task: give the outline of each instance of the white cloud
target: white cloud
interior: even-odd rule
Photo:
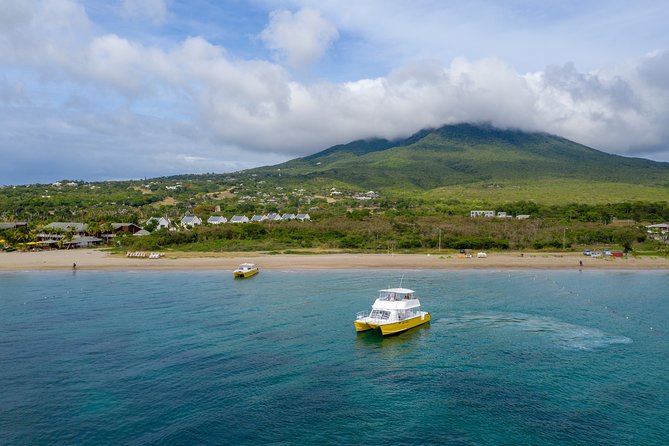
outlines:
[[[299,11],[294,14],[289,11],[275,11],[271,13],[269,26],[263,30],[260,36],[269,48],[277,52],[281,59],[285,58],[289,66],[298,70],[302,70],[320,58],[331,44],[338,36],[338,31],[333,25],[323,18],[320,12],[315,9],[307,8]]]

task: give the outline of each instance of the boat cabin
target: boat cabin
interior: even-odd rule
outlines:
[[[379,298],[376,300],[387,301],[394,301],[409,300],[414,299],[414,291],[412,290],[401,288],[396,288],[392,289],[385,289],[379,291]]]

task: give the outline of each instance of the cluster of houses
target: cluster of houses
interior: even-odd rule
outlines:
[[[143,236],[151,233],[135,223],[112,223],[97,236],[91,235],[88,224],[76,222],[54,222],[44,226],[37,235],[37,241],[27,243],[32,246],[42,248],[77,248],[95,246],[110,241],[120,233],[129,234],[133,236]],[[280,215],[276,213],[271,213],[264,215],[254,215],[250,218],[243,215],[235,215],[228,219],[222,216],[213,216],[208,218],[206,223],[214,225],[229,223],[238,223],[282,221],[310,221],[311,217],[307,213],[293,214],[287,213]],[[180,228],[190,228],[203,224],[203,220],[197,216],[185,215],[177,224],[173,224],[168,217],[153,217],[146,221],[145,227],[155,220],[154,229],[178,230]],[[27,226],[27,222],[0,222],[0,230],[17,228],[23,226]]]
[[[292,221],[294,220],[303,222],[311,220],[310,214],[304,213],[297,214],[287,213],[281,214],[275,213],[254,215],[250,218],[244,215],[234,215],[229,219],[223,216],[211,216],[206,221],[207,224],[216,225],[230,223],[239,223],[283,221]],[[185,215],[180,221],[179,226],[185,228],[201,225],[205,222],[200,218],[193,215]],[[167,217],[155,217],[147,220],[147,225],[154,221],[157,229],[175,229],[172,223]]]
[[[492,210],[470,210],[470,218],[480,217],[493,218],[515,218],[506,212],[500,212]],[[519,220],[522,220],[530,218],[530,215],[518,215],[514,217]]]

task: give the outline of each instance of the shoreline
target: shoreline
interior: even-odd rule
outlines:
[[[316,269],[320,270],[335,269],[434,269],[455,270],[478,269],[550,269],[669,270],[669,259],[663,257],[591,258],[578,253],[522,253],[518,252],[502,253],[488,253],[488,258],[462,258],[457,254],[356,254],[336,253],[314,254],[270,254],[254,252],[250,253],[167,253],[158,259],[129,257],[96,249],[79,249],[33,252],[0,252],[0,271],[63,270],[71,269],[76,262],[76,270],[233,270],[242,262],[256,263],[261,269]],[[578,262],[583,262],[582,268]]]

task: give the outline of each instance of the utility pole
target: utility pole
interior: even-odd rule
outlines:
[[[564,229],[563,227],[563,251],[565,250],[566,242],[566,230],[569,229],[565,227]]]
[[[441,250],[441,228],[439,228],[438,246],[438,252],[442,251]]]

